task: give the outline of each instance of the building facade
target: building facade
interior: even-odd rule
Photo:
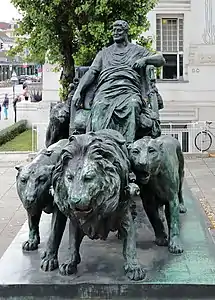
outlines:
[[[6,22],[0,22],[0,81],[4,81],[10,79],[11,77],[12,72],[15,71],[18,76],[23,75],[31,75],[35,74],[36,65],[33,63],[29,63],[23,62],[23,60],[18,56],[13,59],[7,56],[7,52],[15,45],[15,31],[18,27],[16,19],[12,19],[12,21],[8,23]]]
[[[14,45],[14,39],[6,35],[5,32],[1,31],[0,32],[0,51],[7,51],[11,49]]]
[[[160,0],[156,7],[147,15],[151,25],[149,31],[144,33],[147,37],[151,37],[153,41],[153,48],[162,52],[166,60],[166,65],[158,72],[157,86],[164,100],[164,108],[161,112],[162,130],[163,134],[172,134],[180,140],[184,152],[194,152],[198,151],[195,145],[195,138],[200,129],[201,121],[215,121],[215,0]],[[51,101],[59,99],[59,84],[58,80],[60,75],[53,71],[53,65],[45,64],[43,70],[43,101],[37,105],[41,105],[41,111],[47,111],[42,120],[40,114],[34,114],[34,116],[40,116],[40,120],[34,119],[34,123],[41,123],[38,126],[47,126],[48,114]],[[44,128],[42,127],[38,132],[45,132]],[[213,149],[215,149],[215,144],[213,140]],[[195,122],[199,123],[197,124],[193,127]]]
[[[161,113],[161,120],[164,122],[190,122],[215,120],[215,0],[160,0],[154,10],[150,12],[148,16],[151,26],[147,36],[151,36],[153,40],[153,47],[158,51],[163,53],[166,60],[166,65],[160,70],[157,85],[163,97],[165,106]]]
[[[185,123],[209,120],[215,120],[215,0],[159,0],[157,6],[147,15],[151,25],[150,30],[144,34],[153,39],[153,48],[162,52],[166,60],[166,64],[159,72],[157,83],[159,90],[163,97],[165,107],[161,112],[161,118],[162,122]]]

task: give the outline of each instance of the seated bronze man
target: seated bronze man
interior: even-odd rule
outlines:
[[[107,128],[119,131],[125,138],[128,143],[132,143],[135,139],[137,131],[140,125],[141,120],[140,116],[148,109],[147,104],[144,99],[146,98],[146,80],[142,75],[145,71],[147,65],[152,65],[156,67],[164,66],[165,61],[162,54],[152,54],[145,47],[128,42],[128,25],[126,21],[119,20],[114,23],[113,28],[113,34],[114,44],[101,50],[96,56],[91,66],[81,79],[73,98],[72,103],[72,108],[85,108],[85,95],[88,89],[96,82],[96,87],[94,96],[88,119],[87,131],[96,131]]]

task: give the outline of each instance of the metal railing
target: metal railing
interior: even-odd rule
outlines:
[[[161,125],[162,131],[162,135],[170,135],[174,137],[179,140],[180,144],[184,153],[198,153],[215,150],[215,121],[207,122],[199,121],[201,122],[183,123],[162,123]],[[32,151],[36,152],[45,147],[45,137],[48,123],[34,123],[32,126]],[[205,142],[205,136],[208,139]]]
[[[33,123],[32,126],[32,151],[33,153],[37,152],[43,148],[45,148],[45,142],[46,132],[48,125],[48,123]]]
[[[198,121],[200,122],[184,123],[162,123],[161,125],[162,131],[162,135],[171,135],[179,140],[182,148],[183,152],[188,153],[198,153],[215,150],[215,121],[210,121],[210,128],[208,128],[208,122],[204,121]]]

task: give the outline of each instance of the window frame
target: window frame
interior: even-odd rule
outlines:
[[[175,79],[167,79],[163,78],[163,67],[161,68],[160,73],[160,79],[158,80],[166,81],[164,80],[171,81],[176,81],[183,80],[184,77],[184,14],[156,14],[156,41],[155,43],[156,47],[156,51],[160,51],[165,55],[169,55],[173,54],[177,56],[177,78]],[[172,52],[168,51],[163,51],[163,26],[162,20],[165,19],[176,19],[177,21],[177,51]],[[157,49],[157,23],[158,19],[160,22],[160,50]],[[181,50],[180,49],[180,20],[182,20],[183,22],[183,29],[182,27],[183,33],[183,41],[182,39],[183,45],[182,43],[183,51]],[[180,55],[182,56],[183,60],[183,73],[181,77],[180,75]]]

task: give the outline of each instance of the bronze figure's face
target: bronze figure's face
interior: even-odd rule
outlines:
[[[113,38],[114,42],[119,43],[124,43],[122,42],[127,41],[127,32],[124,28],[123,30],[123,26],[121,25],[114,25],[113,28]]]

